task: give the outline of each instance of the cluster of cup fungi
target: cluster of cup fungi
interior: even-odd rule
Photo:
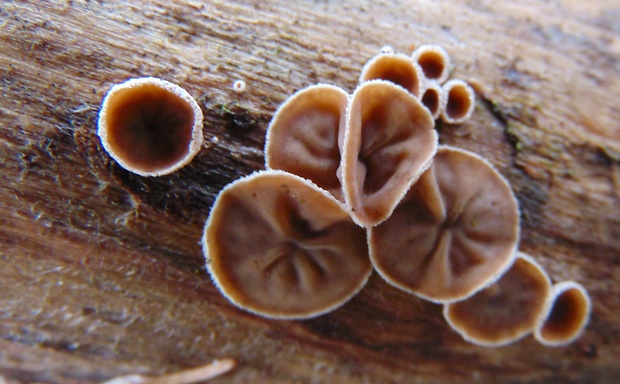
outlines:
[[[334,85],[316,84],[296,92],[277,109],[268,127],[265,150],[266,169],[229,183],[218,195],[205,226],[202,242],[208,271],[219,290],[236,306],[261,316],[276,319],[306,319],[321,315],[340,307],[362,289],[374,269],[388,283],[415,296],[443,305],[443,314],[448,324],[468,341],[483,346],[502,346],[531,334],[544,345],[559,346],[577,339],[588,321],[592,304],[585,289],[573,280],[554,284],[534,258],[519,251],[520,216],[518,203],[507,180],[484,158],[466,150],[439,144],[434,120],[440,119],[449,124],[459,124],[470,117],[475,107],[475,93],[465,81],[449,78],[450,64],[448,53],[438,45],[422,45],[410,57],[386,47],[362,68],[359,85],[352,94]],[[179,87],[160,79],[142,78],[115,85],[104,99],[97,131],[106,150],[123,167],[142,176],[159,176],[173,172],[189,162],[202,146],[202,112],[190,95]],[[246,84],[235,84],[235,92]]]

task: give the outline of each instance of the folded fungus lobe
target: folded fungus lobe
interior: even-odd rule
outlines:
[[[507,181],[485,160],[476,154],[456,148],[441,146],[430,167],[411,188],[387,221],[369,230],[370,257],[375,268],[390,284],[430,301],[443,303],[465,299],[497,279],[513,262],[519,236],[519,213],[517,201]]]
[[[487,346],[502,346],[518,340],[531,333],[545,312],[551,288],[551,282],[546,273],[534,259],[527,255],[519,253],[511,268],[496,282],[464,300],[444,305],[444,317],[451,326],[467,340],[475,344]]]
[[[177,85],[157,78],[148,77],[131,79],[123,83],[114,85],[104,98],[98,119],[98,134],[106,151],[125,169],[143,176],[159,176],[171,173],[179,169],[191,161],[201,148],[203,139],[202,133],[203,115],[201,109],[189,93]]]
[[[434,122],[428,110],[412,95],[401,87],[385,80],[374,80],[365,82],[356,89],[349,103],[342,155],[342,183],[346,202],[354,221],[363,227],[372,227],[388,218],[401,198],[430,164],[437,147],[437,134],[434,129]]]
[[[265,317],[283,319],[308,318],[328,312],[341,305],[358,292],[366,282],[372,269],[368,256],[364,230],[353,223],[345,209],[333,196],[302,178],[282,171],[262,171],[238,180],[226,186],[218,196],[206,225],[203,238],[203,247],[209,273],[220,290],[228,299],[239,307]]]
[[[268,168],[282,170],[289,172],[310,180],[322,188],[328,191],[340,201],[344,201],[341,184],[338,175],[341,158],[340,148],[344,131],[346,109],[348,101],[348,94],[341,88],[335,86],[319,84],[304,89],[296,93],[280,106],[274,115],[268,128],[265,149],[265,160]]]

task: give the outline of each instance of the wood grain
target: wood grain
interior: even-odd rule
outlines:
[[[0,6],[0,260],[0,374],[7,382],[94,383],[129,373],[159,374],[204,364],[216,358],[231,357],[240,362],[235,370],[212,382],[255,382],[288,383],[426,382],[610,383],[620,377],[620,114],[620,5],[604,0],[565,0],[512,2],[356,1],[178,1],[173,2],[5,1]],[[237,310],[221,296],[205,273],[199,239],[215,195],[224,185],[263,166],[264,133],[272,113],[293,91],[321,81],[354,90],[362,65],[386,43],[407,54],[420,43],[441,43],[454,59],[453,75],[474,84],[479,98],[473,119],[460,126],[437,125],[441,142],[476,151],[486,157],[511,181],[522,209],[522,250],[534,255],[556,280],[575,279],[591,292],[594,308],[591,324],[578,342],[564,348],[545,348],[529,338],[500,350],[477,347],[465,342],[442,320],[440,307],[395,291],[374,274],[368,286],[346,306],[328,315],[309,321],[268,321]],[[205,115],[205,147],[189,166],[168,177],[144,178],[125,172],[102,151],[95,129],[99,104],[110,85],[138,76],[158,76],[183,86],[197,99]],[[245,93],[234,93],[232,83],[240,78],[249,85]]]

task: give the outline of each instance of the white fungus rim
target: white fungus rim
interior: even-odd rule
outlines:
[[[468,83],[460,79],[451,79],[444,84],[443,88],[445,95],[445,101],[443,110],[441,113],[441,118],[445,123],[452,124],[460,124],[469,119],[472,115],[475,109],[476,99],[473,89]],[[457,87],[463,88],[466,92],[469,104],[468,108],[464,114],[460,117],[452,117],[448,115],[447,109],[450,102],[450,91]]]
[[[463,337],[464,340],[473,344],[488,347],[502,347],[516,342],[524,338],[533,332],[535,325],[530,329],[526,329],[522,330],[517,334],[514,337],[494,342],[481,340],[471,335],[464,329],[459,328],[452,320],[452,319],[449,315],[450,304],[457,303],[462,300],[444,304],[443,311],[443,317],[451,328]],[[530,263],[533,267],[537,269],[540,274],[544,276],[544,277],[551,292],[551,281],[547,273],[541,265],[531,256],[521,252],[518,252],[507,270],[511,268],[518,259],[522,259]],[[535,324],[536,324],[544,317],[547,310],[547,303],[545,303],[541,312],[537,317]],[[496,281],[488,285],[487,287],[498,281]]]
[[[591,299],[586,289],[580,284],[574,281],[563,281],[553,285],[551,294],[548,299],[545,313],[541,316],[537,325],[534,330],[534,336],[537,341],[546,346],[553,347],[560,347],[571,343],[580,337],[588,324],[592,310],[592,304]],[[566,339],[555,341],[549,340],[544,337],[542,333],[543,327],[551,313],[556,300],[562,293],[573,289],[577,290],[584,298],[586,305],[586,309],[584,315],[576,329],[575,333]]]
[[[332,304],[326,306],[321,309],[293,315],[264,312],[256,308],[248,306],[240,302],[230,295],[227,290],[220,281],[218,275],[213,271],[209,254],[208,237],[208,233],[212,220],[214,211],[221,209],[217,204],[220,198],[227,190],[240,183],[247,183],[262,175],[285,175],[290,176],[299,181],[306,184],[334,202],[348,214],[348,212],[341,202],[339,201],[327,191],[321,188],[311,181],[291,173],[279,170],[264,170],[257,171],[233,181],[222,189],[214,201],[212,210],[205,224],[201,241],[207,271],[215,285],[222,294],[226,298],[237,307],[243,310],[265,318],[280,320],[298,320],[315,318],[335,310],[344,305],[362,290],[367,283],[373,271],[372,265],[368,270],[365,275],[360,277],[359,284],[348,293]]]
[[[420,57],[428,53],[433,53],[439,55],[441,59],[443,68],[439,76],[435,78],[429,78],[425,75],[427,79],[436,81],[441,84],[445,82],[448,79],[450,70],[450,57],[447,52],[442,46],[433,44],[426,44],[420,46],[413,51],[411,58],[417,63],[419,63]]]
[[[175,84],[165,80],[153,77],[143,77],[130,79],[122,83],[113,85],[104,98],[101,107],[98,120],[98,128],[97,133],[100,138],[106,152],[122,167],[127,170],[142,176],[150,177],[167,175],[176,171],[189,163],[201,149],[203,141],[202,126],[203,128],[203,114],[195,99],[183,88]],[[186,155],[173,164],[167,167],[152,171],[144,171],[133,166],[114,150],[108,139],[109,128],[108,117],[108,107],[112,98],[122,91],[138,88],[144,85],[153,85],[169,92],[181,99],[190,106],[193,113],[193,120],[191,137]]]
[[[413,290],[407,286],[398,282],[389,277],[380,269],[376,267],[377,263],[377,256],[371,246],[371,232],[374,228],[367,228],[367,241],[369,249],[369,255],[375,271],[389,284],[397,288],[422,299],[428,301],[438,304],[446,304],[467,299],[483,289],[491,285],[501,278],[505,273],[513,264],[517,254],[519,245],[521,228],[520,223],[520,210],[518,201],[514,193],[510,193],[511,201],[516,205],[517,213],[517,223],[515,231],[516,241],[510,252],[510,255],[504,263],[499,267],[495,273],[485,280],[481,280],[479,284],[471,288],[471,290],[460,296],[455,298],[443,299],[429,296],[417,291]],[[500,179],[503,184],[512,191],[510,184],[506,178],[499,172],[493,164],[483,157],[473,152],[459,148],[447,145],[439,145],[435,154],[442,150],[448,150],[458,152],[475,157],[481,160],[493,169]],[[400,203],[408,191],[408,189],[399,200]]]

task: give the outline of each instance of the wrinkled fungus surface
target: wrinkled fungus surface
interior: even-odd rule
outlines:
[[[431,166],[412,187],[387,221],[369,230],[369,242],[371,259],[377,271],[390,283],[404,290],[434,302],[449,302],[466,298],[498,278],[513,262],[519,235],[519,214],[517,202],[508,183],[487,161],[470,152],[445,146],[440,148]]]
[[[444,316],[448,323],[467,340],[473,343],[488,346],[501,346],[515,341],[531,333],[545,311],[548,297],[551,290],[551,282],[543,269],[530,257],[520,253],[513,265],[498,281],[464,300],[444,305]]]
[[[348,98],[346,91],[334,86],[318,84],[304,89],[293,95],[276,111],[268,129],[265,153],[267,167],[286,171],[310,180],[322,188],[328,191],[340,201],[344,201],[341,184],[337,174],[339,170],[341,158],[339,136],[344,134],[344,123]]]
[[[371,227],[387,219],[410,186],[430,164],[437,147],[437,134],[434,129],[434,122],[428,110],[413,96],[402,88],[386,81],[374,80],[361,84],[354,93],[349,104],[342,163],[342,181],[346,202],[355,221],[362,226]]]
[[[216,284],[226,297],[239,307],[263,316],[284,319],[313,317],[329,311],[344,303],[362,288],[371,272],[364,230],[353,223],[341,204],[328,193],[297,176],[280,171],[264,171],[233,182],[220,193],[205,228],[203,243],[208,269]]]
[[[126,169],[144,176],[158,176],[174,172],[189,162],[199,150],[202,144],[202,125],[203,115],[195,100],[184,90],[176,85],[160,79],[152,78],[138,78],[114,86],[104,98],[99,119],[98,133],[106,150],[118,163]]]
[[[581,333],[585,327],[589,319],[591,308],[591,302],[586,290],[579,284],[571,281],[554,284],[548,313],[536,330],[535,335],[538,341],[549,346],[562,346],[576,339]]]

